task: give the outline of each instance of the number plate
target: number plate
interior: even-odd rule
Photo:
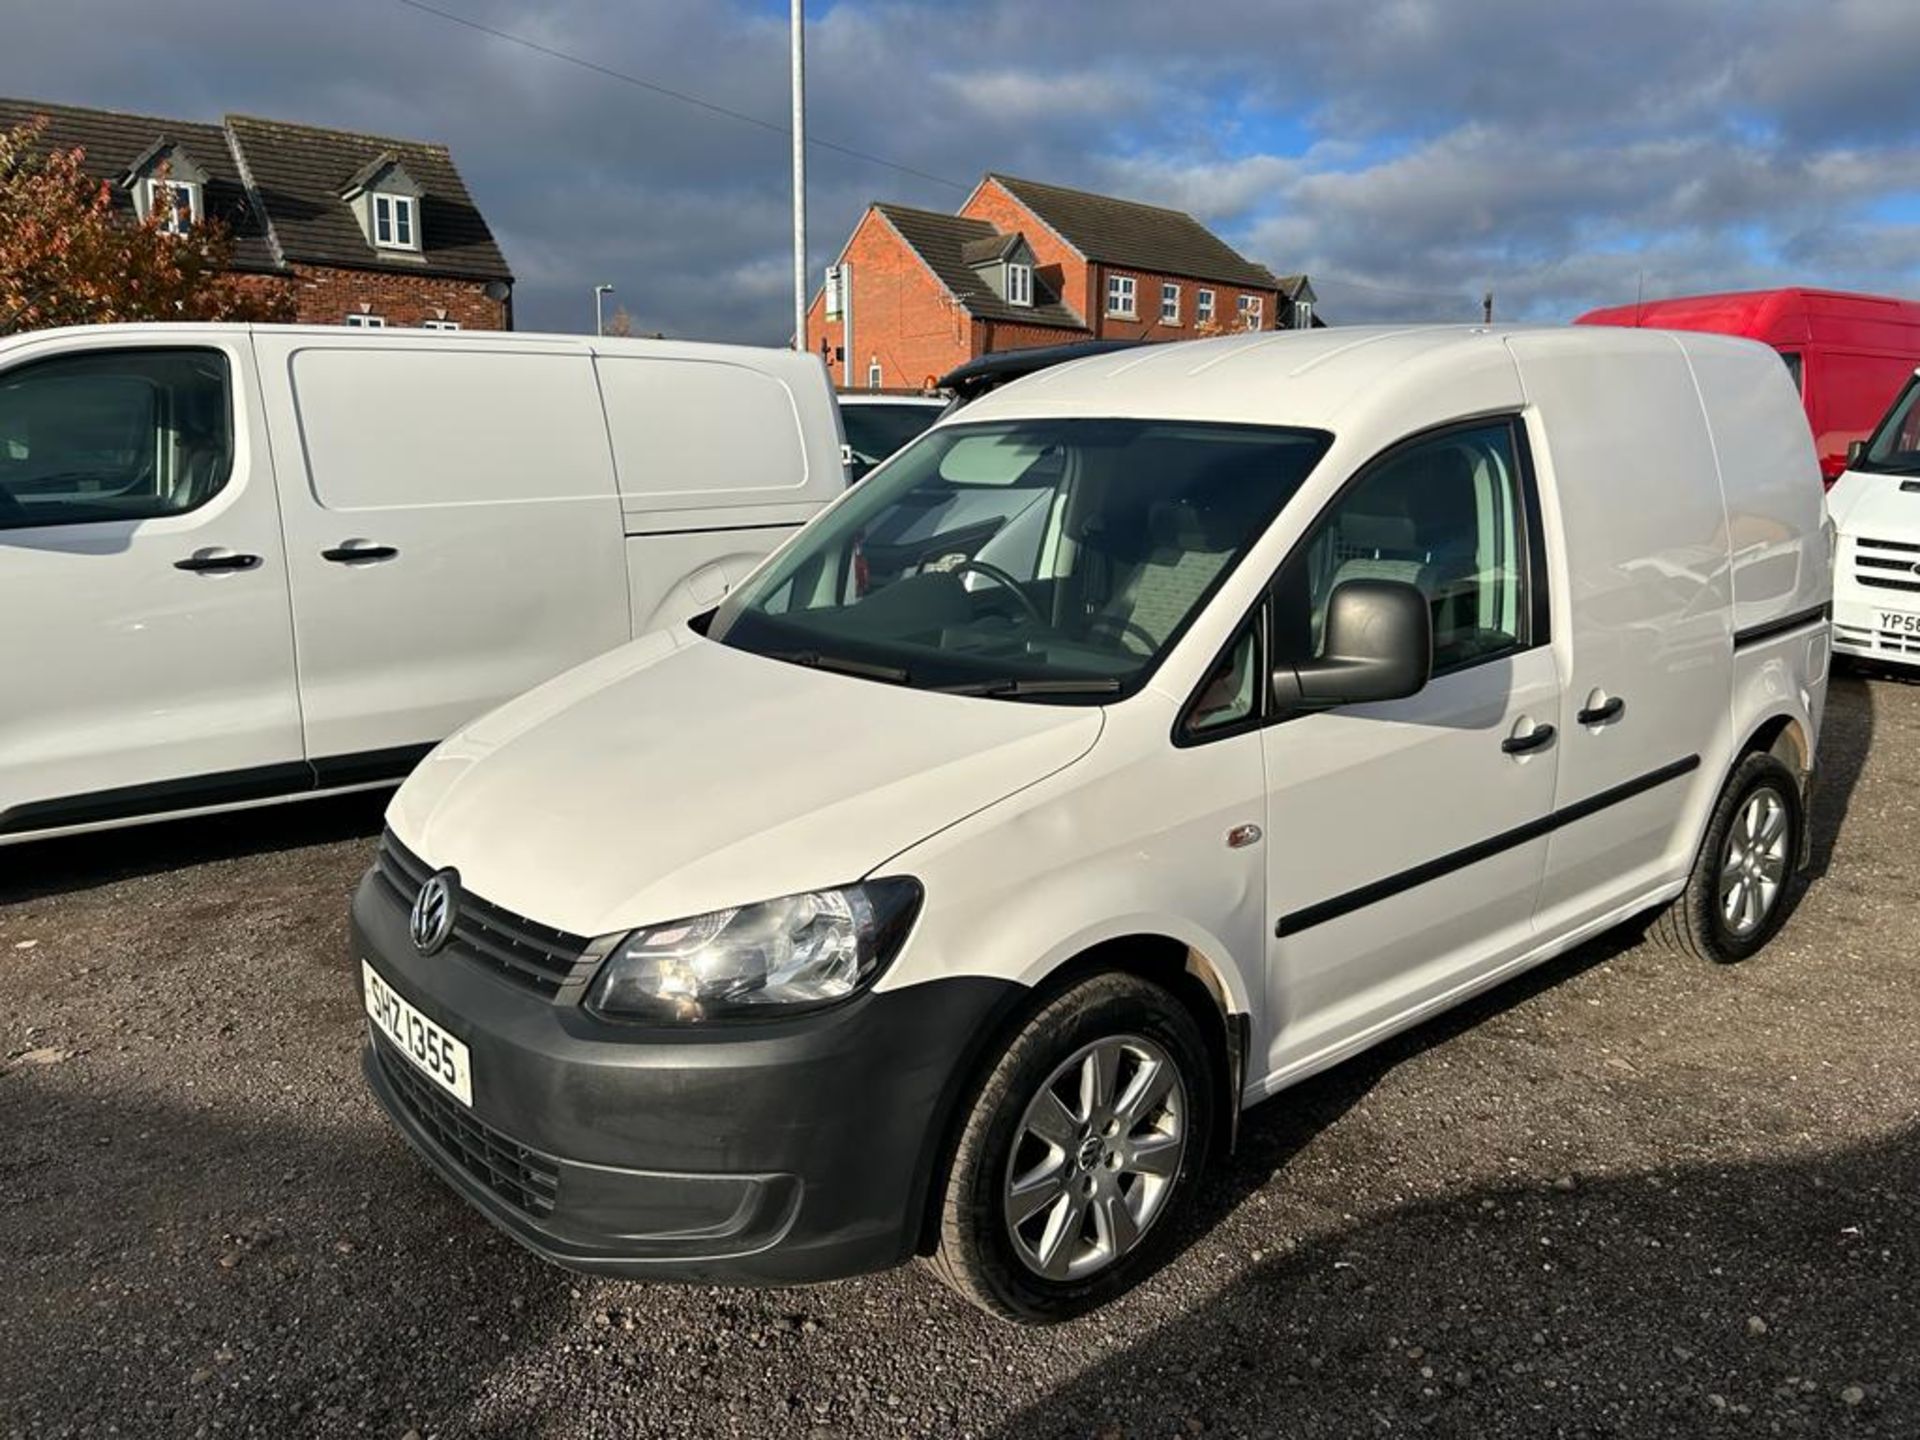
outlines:
[[[1893,631],[1905,633],[1920,633],[1920,614],[1911,614],[1899,612],[1880,612],[1880,628],[1885,631]]]
[[[373,1023],[415,1067],[467,1107],[473,1105],[468,1047],[441,1029],[391,989],[364,959],[362,963],[365,1010]]]

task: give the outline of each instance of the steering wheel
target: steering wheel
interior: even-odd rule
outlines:
[[[1138,641],[1144,647],[1140,653],[1151,655],[1159,643],[1155,637],[1143,627],[1131,621],[1110,615],[1093,615],[1086,620],[1086,628],[1089,633],[1101,631],[1112,632],[1123,641]]]
[[[980,574],[1011,593],[1024,613],[1038,625],[1046,626],[1049,622],[1030,597],[1021,589],[1019,581],[1008,572],[993,564],[975,559],[967,559],[952,567],[948,572],[956,576],[969,571]]]

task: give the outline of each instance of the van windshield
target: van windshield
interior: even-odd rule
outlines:
[[[1920,377],[1908,383],[1868,442],[1864,454],[1849,467],[1859,471],[1898,474],[1920,474]]]
[[[1330,442],[1320,431],[1150,420],[1048,419],[943,426],[922,436],[796,540],[717,610],[707,635],[735,648],[893,683],[1009,698],[1097,704],[1138,688],[1305,479]]]

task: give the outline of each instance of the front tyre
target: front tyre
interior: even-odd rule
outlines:
[[[1189,1201],[1214,1126],[1214,1070],[1201,1029],[1187,1008],[1164,988],[1130,974],[1108,973],[1082,981],[1048,1003],[1023,1025],[977,1094],[953,1152],[931,1267],[946,1284],[993,1315],[1025,1323],[1060,1321],[1084,1313],[1128,1288],[1163,1259],[1181,1208]]]
[[[1797,776],[1772,754],[1758,752],[1745,757],[1733,771],[1717,803],[1685,891],[1653,922],[1648,935],[1667,949],[1720,963],[1740,962],[1764,946],[1783,923],[1791,907],[1804,823],[1804,810]]]

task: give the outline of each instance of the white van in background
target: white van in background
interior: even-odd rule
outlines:
[[[1828,493],[1828,506],[1839,536],[1835,580],[1834,647],[1837,653],[1909,667],[1920,667],[1920,374],[1910,380],[1872,435],[1850,449],[1847,469]]]
[[[624,339],[183,324],[50,330],[0,342],[0,841],[396,781],[435,740],[513,695],[635,635],[708,608],[846,484],[837,411],[818,357],[773,350]]]

